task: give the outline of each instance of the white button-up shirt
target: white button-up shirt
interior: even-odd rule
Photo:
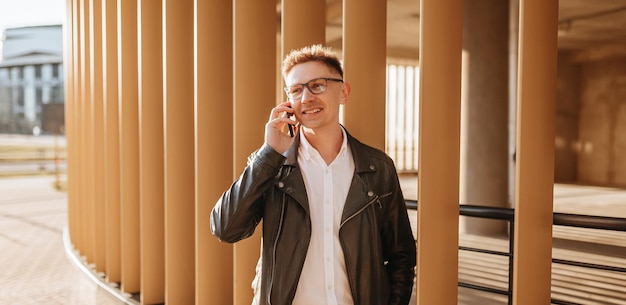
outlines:
[[[353,304],[352,297],[346,271],[344,256],[338,236],[341,217],[355,168],[353,158],[347,143],[347,136],[342,127],[343,141],[339,154],[328,166],[317,150],[311,146],[304,135],[300,133],[301,142],[298,153],[298,163],[301,169],[307,192],[311,222],[311,239],[293,302],[294,305],[348,305]]]

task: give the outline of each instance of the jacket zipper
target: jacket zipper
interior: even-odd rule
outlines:
[[[281,205],[281,211],[280,215],[278,231],[275,239],[273,244],[272,255],[272,266],[270,283],[267,291],[267,304],[271,305],[271,293],[274,280],[275,272],[276,255],[277,243],[280,235],[282,231],[282,228],[284,213],[285,198],[286,194],[284,192],[283,194],[283,199]]]
[[[341,227],[348,221],[353,218],[369,206],[379,199],[379,197],[378,195],[369,201],[362,207],[350,216],[340,223],[340,227]],[[382,206],[379,201],[379,204],[382,209]]]
[[[377,195],[372,199],[365,204],[365,205],[343,221],[341,222],[340,227],[341,227],[349,220],[353,218],[358,214],[361,212],[375,201],[378,203],[379,209],[382,209],[382,204],[380,201],[380,199],[388,196],[392,194],[391,192],[384,194],[381,196]]]
[[[379,196],[378,195],[369,201],[362,207],[350,216],[340,223],[340,230],[346,222],[353,218],[364,210],[369,206],[374,203],[374,202],[379,200]],[[348,279],[351,289],[351,293],[357,290],[353,286],[354,280],[350,277],[350,273],[348,271],[347,274]],[[346,260],[345,262],[346,266],[346,270],[350,270],[349,262]],[[343,249],[344,248],[345,248],[344,240],[340,239],[341,244]],[[358,300],[357,299],[357,295],[356,297],[353,293],[352,296],[354,301]]]

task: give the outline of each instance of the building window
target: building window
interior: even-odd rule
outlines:
[[[50,103],[63,103],[64,101],[64,86],[61,84],[56,84],[58,85],[53,85],[51,88],[51,96]]]
[[[37,107],[37,111],[40,111],[41,106],[40,106],[43,102],[43,88],[39,86],[37,87],[36,88],[36,99],[35,101],[38,108]]]
[[[34,66],[35,70],[35,79],[41,79],[42,77],[42,65],[36,65]]]
[[[24,74],[23,67],[14,67],[13,69],[12,67],[11,79],[13,84],[21,84],[22,80],[23,82]]]
[[[52,67],[52,75],[53,79],[58,79],[59,77],[59,68],[60,64],[53,64]]]
[[[22,113],[24,110],[24,102],[25,104],[24,97],[24,88],[22,87],[17,87],[13,89],[16,96],[16,103],[18,107],[19,110],[20,108]]]

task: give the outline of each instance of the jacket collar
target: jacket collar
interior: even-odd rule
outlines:
[[[348,143],[354,160],[356,173],[372,172],[377,170],[371,162],[368,154],[364,153],[363,146],[365,145],[352,136],[342,124],[341,126],[345,131],[348,139]],[[298,149],[301,141],[300,138],[300,134],[298,133],[293,142],[290,148],[286,151],[285,155],[286,159],[284,165],[290,166],[297,167]]]

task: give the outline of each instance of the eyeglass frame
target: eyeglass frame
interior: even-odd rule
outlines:
[[[295,86],[302,86],[302,90],[299,98],[301,98],[304,93],[304,88],[307,88],[311,94],[317,95],[326,92],[328,85],[328,81],[333,81],[337,82],[344,83],[343,79],[334,78],[320,77],[321,78],[316,78],[312,79],[305,83],[294,84],[289,86],[284,87],[285,94],[286,94],[288,99],[292,101],[296,99],[289,96],[289,90]],[[317,93],[313,92],[309,86],[309,84],[313,82],[319,80],[323,80],[326,82],[325,87],[326,88],[322,91]]]

